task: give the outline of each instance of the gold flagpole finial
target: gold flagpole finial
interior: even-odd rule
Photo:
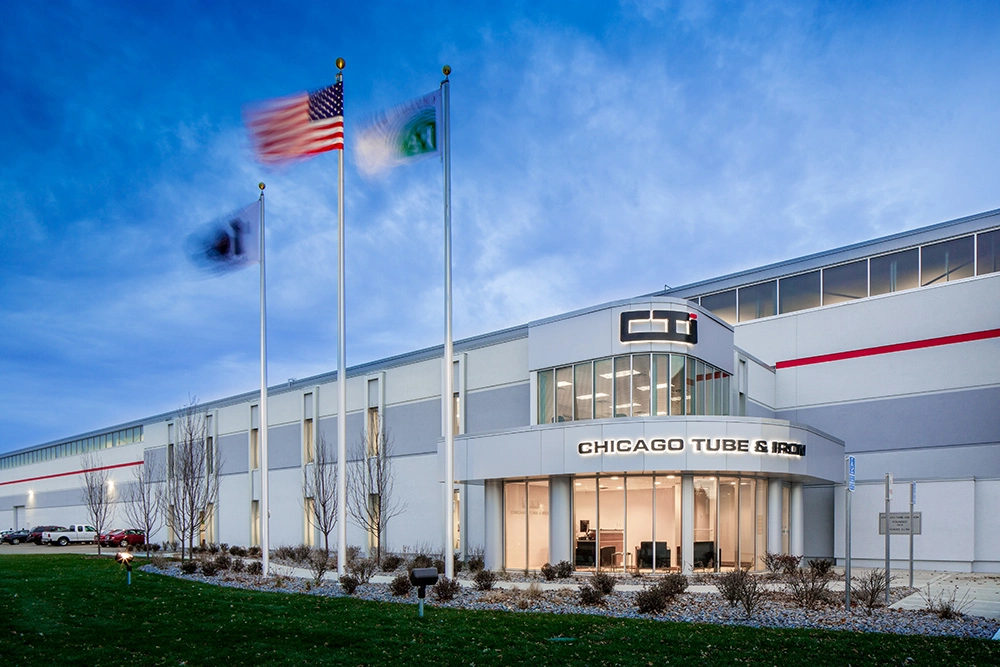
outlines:
[[[258,186],[261,191],[263,191],[265,188],[265,183],[261,182],[259,182]]]
[[[449,65],[444,65],[442,69],[442,71],[445,76],[446,77],[450,76],[451,71],[452,71]]]
[[[336,63],[336,67],[337,65],[338,69],[343,70],[346,64],[344,59],[342,58],[337,58]]]

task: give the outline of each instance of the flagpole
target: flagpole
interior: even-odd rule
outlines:
[[[260,190],[260,312],[260,347],[261,387],[260,408],[258,429],[260,446],[261,498],[262,513],[261,518],[262,572],[265,577],[269,574],[269,506],[268,483],[268,429],[267,404],[266,322],[265,266],[264,199],[265,183],[260,182],[258,186]]]
[[[445,333],[442,369],[443,373],[442,404],[444,408],[445,461],[444,506],[445,511],[444,550],[445,576],[454,579],[454,508],[453,499],[454,477],[454,413],[452,318],[451,220],[450,163],[450,76],[451,68],[446,64],[442,69],[445,79],[441,82],[442,100],[442,149],[444,184],[444,225]]]
[[[337,381],[338,386],[337,451],[338,537],[337,566],[338,578],[344,576],[347,557],[346,509],[346,467],[347,463],[346,446],[346,390],[347,376],[346,372],[345,299],[344,203],[344,149],[338,150],[338,343],[338,358]],[[336,79],[338,83],[342,83],[345,60],[338,57],[336,64],[339,70]]]

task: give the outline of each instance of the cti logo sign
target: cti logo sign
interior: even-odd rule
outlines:
[[[697,314],[680,311],[664,310],[642,310],[640,311],[622,311],[620,318],[620,342],[625,343],[658,342],[677,342],[695,345],[698,341],[697,320]],[[650,330],[632,332],[633,323],[650,323]]]

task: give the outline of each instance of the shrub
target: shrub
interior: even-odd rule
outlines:
[[[715,584],[721,596],[728,602],[730,606],[734,606],[739,602],[741,592],[745,584],[745,580],[749,575],[748,570],[739,569],[721,574],[716,580]]]
[[[342,588],[347,595],[353,595],[361,582],[355,577],[349,574],[346,574],[340,577],[339,582]]]
[[[384,557],[382,563],[382,570],[385,572],[390,573],[396,570],[404,563],[404,559],[396,554],[391,554]]]
[[[868,615],[872,614],[875,608],[884,604],[884,598],[886,590],[886,574],[884,569],[875,568],[856,580],[857,586],[852,585],[852,589],[859,603],[865,610]]]
[[[198,567],[198,563],[192,560],[188,560],[182,562],[180,566],[181,571],[185,574],[193,574],[197,571]]]
[[[149,545],[151,550],[151,551],[155,553],[160,551],[161,547],[162,546],[158,543],[153,543]]]
[[[958,589],[957,585],[947,597],[943,591],[935,597],[931,596],[929,584],[928,583],[926,595],[924,592],[919,592],[921,596],[925,601],[927,610],[942,619],[952,619],[961,618],[966,610],[972,602],[968,597],[969,593],[967,590],[961,598],[956,599]]]
[[[660,581],[658,585],[662,586],[665,592],[672,597],[679,595],[685,592],[688,586],[688,580],[685,575],[678,573],[672,573],[667,575]]]
[[[780,574],[790,574],[797,570],[801,561],[801,556],[795,556],[788,554],[783,554],[767,552],[762,558],[764,565],[768,572],[775,575]]]
[[[231,567],[231,571],[235,573],[240,573],[246,571],[246,562],[241,558],[237,557],[233,559]]]
[[[681,574],[674,573],[666,576],[651,587],[645,588],[637,595],[636,600],[638,608],[641,613],[661,613],[674,598],[684,592],[688,585],[687,577]]]
[[[230,547],[229,552],[232,556],[237,557],[247,557],[247,549],[241,546],[234,545]]]
[[[817,569],[810,568],[809,570],[797,570],[785,575],[788,588],[793,597],[799,605],[807,609],[814,609],[818,603],[829,598],[830,594],[828,587],[831,578],[829,574],[820,574]]]
[[[603,572],[595,572],[590,579],[590,585],[594,588],[600,591],[602,595],[608,595],[613,592],[616,582],[615,578],[608,574]]]
[[[228,543],[220,543],[219,546],[221,552],[228,552],[230,547]]]
[[[585,583],[579,587],[580,602],[585,605],[594,605],[603,604],[604,600],[604,593],[600,589],[593,586],[588,583]]]
[[[371,578],[379,568],[375,560],[371,558],[362,558],[351,560],[346,568],[348,572],[356,577],[360,583],[365,584],[369,583]]]
[[[218,568],[213,560],[206,560],[201,562],[200,568],[203,575],[207,577],[213,577],[218,572]]]
[[[361,550],[359,546],[353,545],[348,545],[346,549],[346,557],[347,565],[361,557]]]
[[[455,554],[453,557],[453,571],[457,573],[457,572],[461,572],[464,568],[465,564],[461,559],[460,554]]]
[[[477,572],[484,569],[484,551],[482,547],[472,547],[468,553],[468,565],[470,572]]]
[[[251,575],[256,576],[262,575],[263,571],[263,567],[261,562],[255,560],[248,563],[246,568],[246,572]]]
[[[497,574],[490,570],[480,569],[474,577],[474,583],[478,591],[488,591],[492,589],[497,580]]]
[[[223,552],[222,553],[218,553],[212,561],[218,571],[225,571],[231,569],[232,565],[232,558],[227,554]]]
[[[639,612],[644,614],[653,613],[660,613],[664,611],[672,600],[673,596],[668,595],[661,586],[662,582],[660,582],[651,587],[645,588],[637,594],[636,601]]]
[[[540,571],[543,576],[547,581],[551,581],[555,579],[557,575],[557,570],[550,563],[546,563],[541,567]]]
[[[432,565],[439,573],[443,573],[445,570],[445,565],[444,560],[440,559],[435,559],[432,564]]]
[[[321,585],[323,578],[327,571],[333,568],[332,561],[322,549],[313,549],[310,554],[308,561],[309,568],[313,576],[313,580],[316,586]]]
[[[407,568],[409,570],[420,568],[428,568],[434,566],[434,560],[429,556],[422,553],[418,553],[411,558]]]
[[[256,558],[261,556],[262,552],[260,546],[251,546],[247,551],[247,556]]]
[[[413,585],[410,580],[407,574],[399,574],[390,583],[389,588],[391,593],[396,596],[408,596],[413,589]]]
[[[454,579],[449,579],[445,576],[441,576],[432,588],[432,594],[438,601],[449,601],[458,595],[461,590],[461,586],[458,580]]]
[[[568,578],[572,576],[574,571],[574,566],[570,561],[565,560],[561,561],[555,566],[557,578]]]
[[[832,569],[835,563],[830,559],[815,559],[809,562],[810,571],[822,576],[831,576],[832,578],[833,573]]]
[[[220,546],[215,543],[211,543],[206,546],[207,553],[214,555],[220,553]]]

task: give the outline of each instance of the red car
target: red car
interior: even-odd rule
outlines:
[[[101,536],[101,543],[106,546],[118,546],[124,548],[130,546],[145,545],[145,536],[144,531],[137,529],[115,529]]]
[[[47,532],[63,531],[65,528],[61,526],[53,525],[45,525],[43,526],[37,526],[32,528],[26,541],[35,543],[37,545],[41,545],[42,533]]]

